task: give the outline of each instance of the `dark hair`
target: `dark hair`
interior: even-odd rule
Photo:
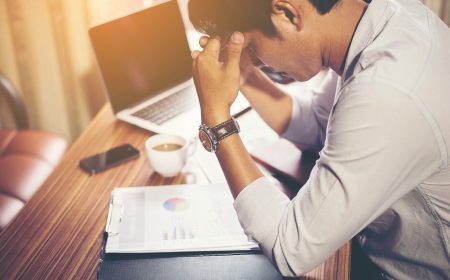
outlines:
[[[209,35],[217,35],[222,36],[227,35],[234,31],[238,31],[245,32],[253,30],[259,30],[269,36],[277,35],[271,20],[271,6],[272,0],[189,0],[188,8],[189,10],[189,18],[196,29]],[[309,0],[320,14],[326,14],[341,0]]]
[[[309,0],[319,13],[323,15],[329,12],[340,0]]]

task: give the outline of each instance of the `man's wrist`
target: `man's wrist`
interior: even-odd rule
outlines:
[[[206,112],[202,111],[202,123],[205,124],[210,127],[214,127],[215,126],[231,119],[231,115],[228,109],[228,112],[217,112],[212,110]]]
[[[200,141],[206,150],[210,152],[215,152],[219,149],[219,144],[226,138],[236,133],[240,133],[240,128],[238,124],[234,118],[230,118],[230,119],[223,122],[210,128],[207,124],[203,123],[199,128],[199,134],[198,136]]]

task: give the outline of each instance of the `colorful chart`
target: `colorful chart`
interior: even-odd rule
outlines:
[[[185,210],[189,208],[189,201],[183,198],[176,197],[174,198],[168,199],[168,200],[164,202],[164,208],[172,212],[180,212]]]

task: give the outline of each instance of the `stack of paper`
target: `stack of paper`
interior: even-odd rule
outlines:
[[[249,241],[240,225],[235,211],[233,207],[233,199],[226,183],[219,184],[146,187],[118,188],[113,191],[107,225],[108,238],[105,249],[106,253],[168,252],[195,251],[218,251],[251,250],[258,249],[258,245],[253,241]]]

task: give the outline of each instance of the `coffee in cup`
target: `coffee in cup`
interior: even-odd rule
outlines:
[[[159,151],[164,151],[168,152],[169,151],[173,151],[181,149],[184,146],[177,144],[170,143],[166,143],[164,144],[160,144],[153,147],[154,150]]]
[[[195,151],[196,145],[194,141],[189,141],[183,137],[174,135],[159,134],[149,137],[145,143],[146,151],[150,165],[155,171],[166,177],[172,177],[181,171],[186,164],[188,157],[192,155]]]

